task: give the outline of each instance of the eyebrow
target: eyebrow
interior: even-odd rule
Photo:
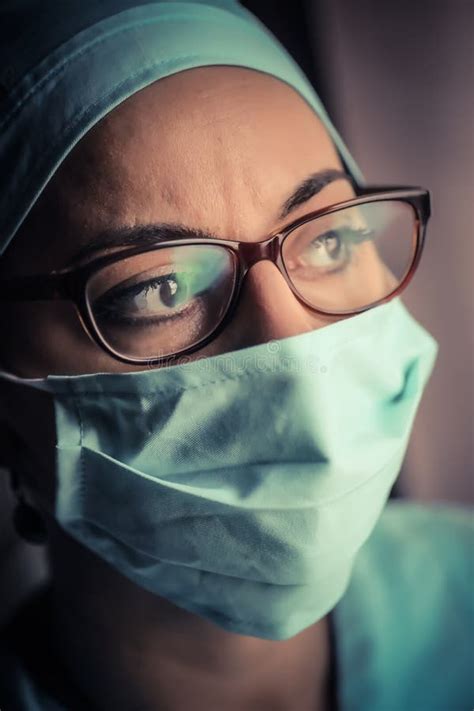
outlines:
[[[211,231],[187,226],[177,223],[158,223],[152,224],[139,225],[131,227],[127,226],[115,228],[103,231],[90,243],[79,249],[72,257],[69,264],[90,258],[98,251],[109,248],[152,244],[158,241],[167,241],[183,239],[219,239],[219,236]],[[344,171],[335,169],[324,169],[310,175],[300,182],[283,204],[277,219],[281,220],[287,217],[300,206],[322,191],[328,185],[337,180],[353,181],[352,177]]]
[[[296,188],[290,196],[285,202],[279,215],[279,219],[284,219],[293,211],[298,207],[306,202],[320,192],[324,187],[337,180],[343,179],[353,183],[352,177],[343,171],[335,169],[326,169],[312,174],[303,180]]]

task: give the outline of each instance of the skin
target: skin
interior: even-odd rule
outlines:
[[[47,272],[67,266],[75,250],[88,244],[103,228],[167,221],[210,230],[227,239],[258,241],[289,222],[278,218],[281,204],[308,173],[342,166],[324,126],[298,94],[278,80],[251,70],[226,67],[193,69],[167,78],[140,91],[111,112],[82,139],[51,180],[0,263],[0,274],[17,275]],[[326,618],[289,640],[277,642],[232,634],[135,586],[60,530],[51,516],[54,499],[54,420],[49,397],[2,384],[2,427],[7,463],[21,470],[25,490],[47,521],[54,597],[53,639],[72,677],[95,709],[116,708],[139,711],[195,708],[220,709],[231,711],[307,711],[328,708],[329,638]],[[53,302],[6,304],[0,310],[0,326],[4,335],[0,355],[4,368],[25,377],[105,371],[124,372],[138,369],[115,360],[99,349],[84,333],[72,304]],[[296,299],[274,264],[261,261],[249,271],[234,319],[220,335],[193,357],[214,355],[324,327],[329,321],[311,312]],[[311,211],[354,196],[348,181],[337,180],[296,210],[290,221]]]

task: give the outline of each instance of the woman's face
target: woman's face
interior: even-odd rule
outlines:
[[[0,262],[0,275],[42,274],[87,261],[121,246],[98,247],[102,235],[121,228],[168,223],[204,230],[223,238],[255,242],[309,212],[354,196],[350,182],[342,176],[317,191],[300,187],[298,206],[283,216],[283,206],[306,178],[326,169],[343,170],[335,149],[323,125],[302,98],[287,85],[267,75],[242,68],[213,67],[189,70],[156,82],[118,106],[84,137],[57,171]],[[53,301],[0,304],[0,367],[23,377],[137,370],[102,351],[85,333],[72,303]],[[296,299],[275,264],[262,260],[249,270],[233,319],[216,339],[190,357],[195,358],[222,353],[319,328],[328,322],[310,311]],[[0,452],[24,472],[46,511],[54,499],[54,412],[49,398],[33,389],[13,387],[0,382]]]
[[[301,183],[320,170],[342,169],[335,149],[324,127],[302,98],[287,85],[265,74],[230,66],[193,69],[161,80],[132,96],[110,113],[81,140],[54,176],[0,263],[1,274],[42,274],[84,262],[121,247],[98,245],[103,236],[121,228],[168,223],[204,230],[226,239],[254,242],[312,210],[350,198],[354,194],[348,179],[337,179],[315,194],[303,188],[298,194],[306,199],[283,218],[283,206]],[[25,377],[96,372],[121,372],[138,369],[117,361],[100,349],[84,332],[72,302],[39,301],[1,306],[0,321],[3,337],[0,358],[4,368]],[[298,302],[274,264],[261,261],[249,271],[234,318],[218,337],[191,357],[212,355],[318,328],[328,323]]]

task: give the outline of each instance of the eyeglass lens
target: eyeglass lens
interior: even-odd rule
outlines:
[[[361,309],[387,296],[402,282],[410,267],[416,251],[416,215],[411,205],[400,201],[382,201],[353,206],[318,218],[299,227],[289,234],[283,245],[282,254],[286,270],[296,290],[304,300],[313,306],[329,313],[343,313]]]
[[[237,257],[226,246],[197,244],[165,247],[128,257],[102,268],[89,279],[86,290],[89,312],[102,339],[116,352],[128,358],[147,359],[166,357],[187,349],[202,341],[216,329],[224,317],[234,292],[237,270]],[[415,254],[417,222],[415,211],[409,203],[393,200],[356,205],[312,219],[289,233],[283,242],[282,257],[285,269],[295,290],[309,305],[329,313],[348,313],[366,307],[390,294],[403,280],[410,268]]]

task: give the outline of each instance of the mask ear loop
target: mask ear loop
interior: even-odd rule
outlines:
[[[37,509],[27,502],[21,489],[20,478],[16,471],[10,470],[10,476],[11,488],[15,497],[16,501],[12,519],[14,528],[19,536],[28,543],[35,545],[43,545],[47,542],[48,536],[47,528],[43,518]]]

